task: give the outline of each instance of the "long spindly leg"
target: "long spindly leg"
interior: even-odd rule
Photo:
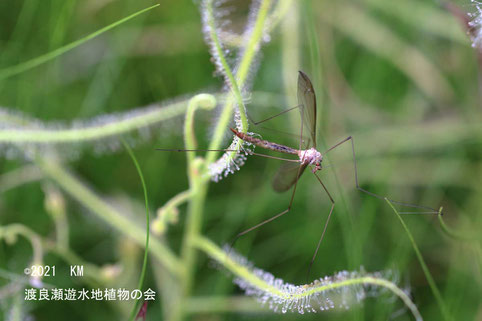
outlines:
[[[301,105],[297,105],[297,106],[292,107],[281,112],[271,116],[267,118],[260,121],[255,121],[251,118],[249,114],[247,112],[248,119],[256,126],[260,124],[273,119],[279,116],[289,112],[298,108],[302,107]]]
[[[276,215],[240,233],[238,233],[232,242],[230,247],[232,248],[239,237],[244,235],[282,216],[290,211],[294,198],[296,191],[297,186],[302,170],[305,166],[303,163],[300,163],[294,184],[293,190],[289,204],[287,209]],[[300,131],[300,141],[299,145],[301,150],[303,139],[302,140],[303,134],[303,114],[302,112]],[[284,112],[291,111],[288,110]],[[294,107],[290,110],[294,109]],[[272,119],[273,117],[269,118]]]
[[[318,252],[321,244],[324,238],[327,228],[328,225],[335,205],[335,202],[331,195],[322,181],[316,173],[314,173],[315,176],[320,183],[324,190],[328,196],[332,205],[331,206],[328,217],[327,218],[320,238],[318,242],[314,253],[310,263],[309,266],[307,273],[307,281],[308,281],[311,269]]]
[[[293,190],[289,204],[287,209],[270,218],[263,221],[252,227],[237,234],[231,243],[229,248],[232,248],[237,240],[242,236],[270,222],[271,222],[287,213],[291,210],[292,205],[296,191],[298,182],[303,169],[307,166],[302,164],[304,163],[300,163],[297,173],[293,188]],[[303,113],[301,118],[300,135],[300,143],[299,141],[300,151],[303,141]],[[283,112],[278,115],[288,112],[300,106],[296,106]],[[263,121],[271,119],[277,116],[275,115]],[[264,154],[262,155],[271,158],[275,158]],[[276,158],[279,159],[281,158]],[[293,160],[288,160],[291,161]]]
[[[367,194],[380,199],[385,200],[385,197],[371,192],[364,189],[359,186],[357,167],[355,151],[354,141],[351,135],[328,149],[323,155],[336,148],[348,141],[351,141],[353,159],[354,169],[355,180],[356,188],[360,191]],[[432,208],[425,206],[418,205],[397,201],[387,198],[391,202],[402,206],[421,209],[422,210],[427,210],[423,212],[400,212],[400,214],[438,214],[439,212]]]
[[[287,213],[291,210],[292,205],[296,191],[299,178],[303,165],[301,163],[298,169],[298,170],[298,171],[296,180],[294,184],[293,191],[291,195],[291,198],[288,207],[283,211],[277,214],[272,217],[261,222],[256,225],[237,234],[231,242],[230,247],[232,249],[234,245],[237,240],[242,236],[270,222],[271,222]]]
[[[303,107],[302,105],[298,105],[293,107],[292,107],[281,112],[271,116],[265,119],[258,121],[253,120],[253,119],[247,111],[246,113],[249,120],[253,125],[257,126],[263,123],[276,118],[279,116],[286,114],[289,112]],[[291,133],[261,126],[260,127],[262,128],[276,133],[279,134],[290,136],[298,138],[298,134]],[[302,137],[302,142],[306,141],[306,137]]]

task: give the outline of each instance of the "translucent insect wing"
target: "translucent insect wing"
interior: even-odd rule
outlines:
[[[273,189],[277,192],[284,192],[290,189],[295,183],[303,173],[307,166],[307,164],[303,164],[290,162],[288,163],[283,163],[276,174],[272,182]]]
[[[298,85],[298,104],[301,106],[300,110],[301,116],[303,123],[303,134],[307,133],[311,136],[312,146],[316,148],[316,98],[312,83],[306,74],[299,70]]]

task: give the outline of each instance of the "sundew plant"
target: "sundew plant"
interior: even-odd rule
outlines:
[[[482,133],[480,87],[481,3],[469,0],[459,7],[431,1],[353,1],[233,0],[165,1],[158,3],[147,1],[0,1],[0,320],[245,320],[479,320],[482,315],[482,244],[481,229]],[[292,205],[289,193],[274,193],[270,183],[281,161],[256,156],[255,146],[234,136],[228,128],[297,148],[300,130],[300,112],[282,112],[297,106],[296,85],[299,69],[310,75],[318,99],[318,148],[322,151],[350,135],[355,139],[359,186],[387,198],[379,199],[359,192],[355,187],[351,149],[343,146],[325,157],[320,175],[337,205],[313,266],[310,262],[332,203],[312,175],[300,179]],[[408,210],[390,199],[439,208],[438,213],[403,215]],[[290,202],[291,212],[231,242],[237,234],[286,209]],[[470,8],[470,14],[463,12],[464,28],[454,12]],[[256,121],[282,114],[258,125]]]
[[[472,46],[478,50],[482,50],[482,3],[475,1],[472,0],[473,4],[474,4],[475,10],[471,13],[468,15],[473,19],[469,22],[469,26],[472,30],[471,35],[473,43]]]

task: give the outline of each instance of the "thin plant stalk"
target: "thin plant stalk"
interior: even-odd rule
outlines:
[[[75,199],[98,216],[107,223],[117,229],[122,233],[130,237],[143,247],[145,242],[145,232],[139,227],[126,218],[109,205],[64,168],[60,163],[52,160],[38,160],[37,163],[40,169],[51,179]],[[174,275],[179,275],[183,272],[183,267],[177,257],[166,246],[154,238],[150,243],[150,250],[157,259]]]
[[[435,282],[415,241],[413,236],[399,213],[390,200],[385,198],[386,201],[395,213],[403,227],[412,246],[430,287],[443,316],[444,320],[449,321],[454,320],[449,312],[447,307],[439,290],[437,287]],[[439,212],[439,216],[441,213],[442,207]]]
[[[124,146],[132,160],[135,166],[139,176],[142,185],[144,196],[146,215],[146,236],[144,254],[142,269],[141,274],[138,285],[138,289],[142,291],[144,281],[147,267],[147,263],[149,246],[150,225],[149,212],[148,201],[147,190],[143,174],[138,162],[132,150],[126,142],[122,140]],[[140,306],[141,300],[137,300],[133,307],[129,320],[133,321]]]

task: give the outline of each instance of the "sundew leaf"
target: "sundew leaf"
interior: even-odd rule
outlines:
[[[137,135],[137,139],[131,137],[130,141],[144,141],[153,136],[152,130],[162,124],[164,133],[174,122],[166,122],[184,114],[187,108],[188,100],[180,100],[176,102],[162,104],[153,104],[146,107],[140,107],[124,112],[101,115],[87,120],[75,120],[70,123],[58,122],[46,122],[32,118],[22,113],[4,108],[0,108],[0,153],[12,158],[21,157],[38,151],[47,152],[53,148],[62,150],[64,157],[69,158],[74,158],[78,155],[81,144],[93,144],[96,152],[104,153],[117,150],[121,145],[119,138],[123,135]]]
[[[416,306],[411,300],[408,294],[396,285],[397,274],[390,271],[367,273],[362,268],[358,271],[342,271],[329,276],[318,279],[309,284],[299,285],[290,284],[266,271],[257,268],[244,257],[235,252],[232,248],[226,247],[222,250],[209,240],[203,237],[197,237],[194,245],[205,252],[235,276],[234,282],[249,296],[256,298],[260,303],[268,306],[271,310],[282,313],[295,312],[302,314],[306,312],[317,312],[337,308],[348,309],[352,306],[359,303],[368,297],[377,297],[390,292],[400,298],[417,321],[423,320]]]
[[[272,0],[267,0],[252,3],[250,13],[243,34],[243,43],[231,67],[227,57],[230,53],[225,50],[225,45],[221,42],[222,24],[219,20],[223,17],[216,10],[219,6],[219,2],[212,0],[204,0],[201,4],[201,11],[203,18],[203,31],[215,65],[218,72],[224,76],[226,87],[230,92],[219,116],[209,149],[214,150],[220,149],[228,125],[234,113],[234,120],[238,129],[243,132],[247,132],[248,126],[242,94],[246,94],[250,88],[251,78],[257,67],[256,59],[260,50],[262,43],[269,40],[268,32],[269,20],[269,15],[272,5]],[[207,162],[210,166],[210,172],[212,179],[216,181],[238,169],[245,162],[245,155],[241,152],[244,141],[234,138],[229,148],[230,150],[216,160],[216,153],[212,152],[207,155]]]
[[[469,25],[472,29],[470,33],[472,41],[472,46],[478,50],[482,52],[482,2],[477,1],[475,0],[471,0],[475,8],[475,12],[469,14],[472,18],[472,19],[469,23]]]

